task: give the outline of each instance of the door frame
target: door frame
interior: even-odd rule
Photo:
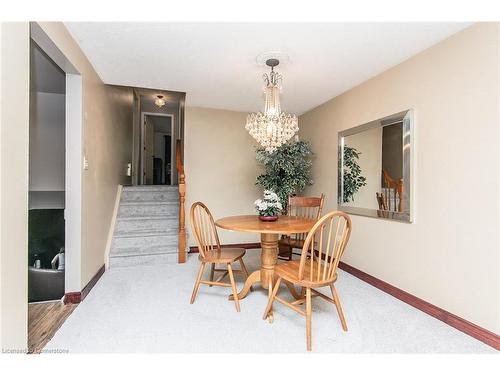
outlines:
[[[173,177],[173,162],[175,153],[174,146],[175,148],[174,137],[174,115],[170,114],[154,112],[141,112],[141,127],[140,125],[141,133],[140,156],[140,184],[143,185],[145,184],[144,172],[145,172],[144,157],[144,153],[145,129],[145,120],[146,116],[150,116],[167,117],[171,117],[170,131],[171,129],[171,163],[170,172]],[[173,183],[173,178],[171,177],[170,185],[174,184]]]

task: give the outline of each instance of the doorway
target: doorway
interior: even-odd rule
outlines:
[[[82,140],[82,77],[78,71],[36,22],[30,22],[30,87],[29,172],[28,253],[27,261],[28,287],[28,345],[30,352],[36,351],[48,341],[74,306],[62,304],[62,299],[66,294],[81,291],[81,238]]]
[[[30,89],[29,167],[28,256],[28,302],[40,302],[61,299],[64,294],[65,282],[65,224],[64,220],[65,198],[65,127],[66,97],[65,74],[35,42],[31,40]]]
[[[174,116],[169,114],[165,114],[149,112],[143,112],[141,122],[142,126],[141,133],[142,144],[141,151],[141,184],[146,185],[173,185],[173,169],[174,151]]]

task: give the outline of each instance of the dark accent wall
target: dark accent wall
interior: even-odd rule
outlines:
[[[388,171],[389,174],[393,179],[398,180],[402,178],[403,173],[403,157],[402,126],[403,122],[383,127],[382,138],[382,168]],[[382,181],[383,183],[383,176]]]

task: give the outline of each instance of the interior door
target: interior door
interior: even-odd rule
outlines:
[[[148,185],[153,184],[153,173],[154,151],[154,127],[152,123],[145,116],[144,131],[145,136],[144,141],[144,176],[144,183]]]

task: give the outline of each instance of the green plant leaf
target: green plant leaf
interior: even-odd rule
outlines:
[[[256,177],[256,184],[264,189],[268,189],[274,191],[279,197],[285,210],[288,202],[288,196],[294,194],[298,194],[304,190],[306,186],[312,185],[311,172],[312,163],[311,158],[313,154],[309,143],[304,141],[298,141],[284,144],[272,153],[270,153],[261,148],[256,150],[256,159],[263,168],[263,173]]]
[[[360,188],[366,185],[366,178],[361,175],[362,171],[357,162],[361,153],[352,147],[344,146],[343,151],[343,156],[344,166],[342,167],[340,158],[339,161],[339,168],[343,174],[343,202],[346,203],[354,200],[354,195],[358,192]],[[338,178],[338,192],[341,188],[340,184],[342,179]]]

